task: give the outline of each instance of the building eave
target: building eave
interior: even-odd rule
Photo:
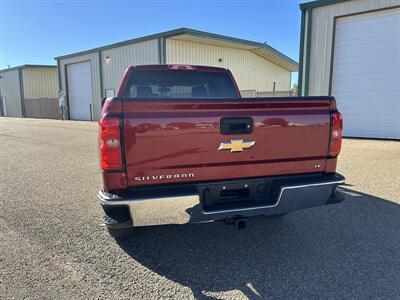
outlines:
[[[87,50],[66,55],[55,57],[56,61],[63,59],[69,58],[81,55],[90,54],[104,50],[129,45],[135,43],[156,39],[163,38],[167,38],[176,37],[182,35],[188,35],[196,37],[205,38],[224,41],[229,42],[234,44],[238,44],[250,46],[256,49],[264,49],[272,55],[281,60],[281,63],[283,67],[291,71],[297,71],[298,67],[298,63],[295,61],[266,43],[261,43],[228,36],[196,30],[188,28],[181,28],[173,30],[160,33],[137,38],[124,41],[107,45],[100,47],[94,48]]]
[[[57,66],[55,65],[40,65],[24,64],[26,65],[22,65],[9,68],[0,70],[0,72],[6,72],[16,70],[28,68],[57,68]]]
[[[349,1],[351,0],[316,0],[318,1],[314,1],[302,3],[299,5],[301,10],[311,9],[323,6],[331,5],[342,2]]]

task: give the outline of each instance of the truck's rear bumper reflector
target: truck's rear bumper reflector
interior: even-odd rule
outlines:
[[[240,208],[208,211],[203,210],[200,200],[200,196],[197,194],[155,198],[123,198],[100,191],[98,197],[103,207],[114,206],[128,206],[133,226],[145,226],[169,224],[180,224],[206,222],[235,217],[246,217],[260,215],[278,215],[302,209],[314,207],[328,204],[338,184],[344,183],[344,178],[338,174],[337,179],[328,181],[297,185],[282,186],[275,202],[271,204],[263,206],[242,207]]]

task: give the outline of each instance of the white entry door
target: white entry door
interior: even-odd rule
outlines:
[[[91,65],[90,62],[84,62],[82,63],[77,63],[71,64],[67,66],[68,94],[70,118],[74,120],[91,120],[91,107],[93,102],[92,97]]]
[[[344,136],[400,139],[400,9],[396,8],[353,16],[338,18],[336,24],[332,86],[332,95],[336,98],[339,110],[343,113],[344,123]]]

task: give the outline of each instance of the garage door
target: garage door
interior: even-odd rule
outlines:
[[[90,62],[86,62],[82,63],[78,63],[72,64],[67,66],[68,94],[69,105],[70,113],[70,118],[74,120],[91,120],[92,91],[91,72],[91,66]]]
[[[364,137],[400,139],[400,8],[381,11],[337,19],[335,37],[332,85],[332,94],[336,97],[340,110],[344,116],[344,135],[351,137]]]

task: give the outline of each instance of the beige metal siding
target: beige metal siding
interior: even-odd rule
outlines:
[[[99,54],[98,52],[66,58],[59,60],[61,88],[65,93],[66,89],[66,65],[79,62],[90,61],[91,65],[93,104],[93,117],[96,121],[100,118],[101,106],[101,99],[105,94],[105,90],[110,89],[114,89],[116,94],[122,77],[125,70],[129,65],[142,64],[157,64],[161,61],[159,60],[158,39],[147,41],[101,51],[101,59],[99,59]],[[100,74],[100,69],[99,60],[101,60],[101,65],[103,77],[103,91],[101,91]],[[108,63],[106,60],[107,56],[109,58]]]
[[[93,105],[93,117],[96,121],[100,118],[101,106],[101,100],[102,96],[101,95],[100,80],[99,57],[98,52],[66,58],[59,60],[61,88],[63,92],[67,95],[66,90],[66,65],[86,61],[90,61],[91,65],[92,83],[92,93],[93,97],[92,101]]]
[[[57,68],[25,68],[22,70],[23,78],[24,99],[38,99],[42,98],[57,99],[58,97],[58,85]]]
[[[18,69],[2,72],[0,74],[1,78],[0,81],[0,88],[1,96],[6,98],[6,115],[12,117],[22,117],[21,101],[19,71]]]
[[[271,62],[270,62],[248,50],[219,46],[198,43],[169,38],[167,41],[167,64],[187,64],[211,66],[228,68],[233,74],[238,84],[240,90],[272,91],[274,82],[276,82],[275,87],[277,91],[281,91],[290,89],[290,72]],[[218,62],[219,57],[223,59],[222,63]]]
[[[52,99],[44,98],[39,99],[25,99],[25,116],[29,118],[41,118],[60,119],[60,114],[59,107],[57,98],[50,98]]]
[[[135,43],[130,45],[104,50],[101,53],[102,58],[103,88],[103,95],[106,89],[114,89],[116,94],[123,75],[127,67],[131,65],[150,64],[160,64],[160,55],[158,45],[158,39]],[[109,60],[105,60],[108,56]]]
[[[389,7],[398,6],[400,5],[400,0],[354,0],[337,3],[333,5],[319,7],[312,10],[312,24],[310,53],[309,86],[309,95],[329,95],[330,68],[331,60],[332,39],[334,28],[334,17],[339,16]]]

